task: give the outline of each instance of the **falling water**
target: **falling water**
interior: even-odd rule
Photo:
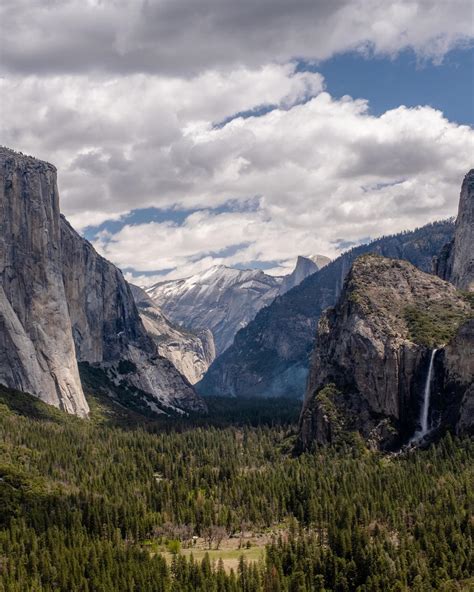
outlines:
[[[416,431],[409,443],[419,442],[428,434],[429,430],[428,421],[430,402],[431,385],[434,361],[437,349],[433,349],[431,354],[427,377],[425,382],[423,402],[422,406],[420,419],[421,429]]]

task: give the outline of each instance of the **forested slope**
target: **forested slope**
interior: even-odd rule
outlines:
[[[297,409],[284,401],[272,415],[262,413],[252,426],[245,416],[259,415],[254,403],[245,402],[239,425],[228,425],[225,402],[211,401],[209,418],[144,423],[142,418],[88,394],[92,419],[84,420],[69,416],[29,396],[0,389],[0,419],[0,588],[1,592],[85,591],[247,592],[335,590],[385,591],[390,590],[468,590],[472,571],[473,441],[447,438],[429,450],[391,457],[368,452],[358,438],[315,455],[291,456]],[[199,537],[211,526],[222,526],[228,537],[239,536],[243,520],[255,532],[275,533],[262,564],[242,561],[234,573],[208,561],[196,562],[177,554],[170,563],[154,552],[163,542],[164,526],[178,538],[190,530]]]

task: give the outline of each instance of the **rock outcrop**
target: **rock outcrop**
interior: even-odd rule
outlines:
[[[454,236],[452,240],[444,246],[436,261],[436,271],[439,276],[451,282],[460,289],[468,291],[474,291],[474,168],[465,177],[462,186]]]
[[[306,279],[300,284],[262,309],[248,326],[238,332],[231,347],[215,360],[202,380],[197,386],[199,393],[206,394],[236,396],[286,396],[303,397],[307,378],[310,358],[313,349],[318,320],[324,309],[335,304],[341,291],[344,280],[354,260],[361,254],[372,252],[388,257],[406,259],[427,273],[432,270],[432,259],[453,236],[454,224],[449,221],[430,224],[414,231],[381,238],[369,244],[359,246],[345,253]]]
[[[69,314],[62,277],[61,236],[58,193],[56,183],[56,170],[51,164],[0,147],[0,383],[12,388],[33,394],[45,402],[81,416],[88,414],[88,406],[83,393],[76,361]]]
[[[474,318],[461,325],[454,337],[444,349],[437,368],[436,382],[433,394],[433,404],[434,412],[440,417],[449,418],[449,424],[453,426],[458,435],[474,435]]]
[[[355,261],[346,281],[338,305],[328,311],[321,317],[305,401],[300,421],[300,449],[308,449],[315,443],[321,445],[337,442],[349,432],[357,432],[373,446],[384,448],[396,447],[410,438],[417,428],[428,365],[433,348],[441,348],[448,342],[452,343],[436,355],[436,384],[446,371],[448,381],[466,384],[473,364],[467,359],[459,360],[467,340],[455,332],[474,314],[468,299],[451,285],[435,276],[422,272],[408,262],[384,258],[374,255],[365,255]],[[458,419],[462,397],[449,396],[445,391],[443,405],[434,405],[429,413],[437,413],[439,425],[454,424]]]
[[[28,392],[71,413],[86,415],[88,408],[81,386],[77,362],[85,362],[101,369],[111,384],[110,392],[119,387],[134,401],[134,407],[156,412],[205,409],[205,405],[188,382],[167,359],[160,356],[155,344],[144,328],[130,290],[121,273],[116,267],[98,255],[91,244],[78,235],[60,214],[55,168],[51,165],[3,148],[0,157],[3,191],[0,202],[2,226],[0,260],[1,285],[0,302],[0,382],[10,387]]]
[[[161,355],[171,361],[183,376],[192,384],[199,381],[215,358],[215,348],[212,333],[208,328],[197,333],[172,324],[143,289],[136,286],[130,285],[142,321],[146,330],[155,342]]]
[[[282,295],[301,283],[305,278],[321,269],[330,262],[330,258],[320,255],[315,255],[307,257],[298,256],[295,268],[292,273],[284,277],[281,284],[279,294]]]

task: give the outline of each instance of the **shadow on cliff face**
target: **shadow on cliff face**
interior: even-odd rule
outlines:
[[[433,437],[438,438],[445,434],[448,429],[460,434],[474,435],[474,405],[473,401],[474,383],[474,319],[471,319],[460,327],[456,335],[446,347],[441,349],[435,360],[431,399],[431,410],[430,415]]]
[[[406,393],[401,395],[400,400],[400,420],[398,426],[399,439],[397,438],[396,449],[408,443],[415,433],[420,427],[420,418],[423,405],[424,393],[430,362],[432,350],[427,348],[419,348],[417,351],[417,360],[411,376],[408,381],[408,388]]]

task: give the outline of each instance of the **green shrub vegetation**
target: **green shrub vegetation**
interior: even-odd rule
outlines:
[[[465,301],[471,304],[471,311],[465,311],[449,302],[443,303],[434,303],[424,308],[413,306],[407,306],[404,311],[404,318],[407,323],[409,332],[409,338],[416,343],[431,348],[438,347],[448,343],[454,336],[461,324],[474,316],[474,303],[466,296]]]
[[[337,407],[334,400],[337,396],[341,394],[337,388],[335,384],[331,383],[322,388],[316,395],[316,400],[321,409],[327,414],[332,421],[336,421],[338,418],[338,412]]]
[[[0,592],[192,592],[424,591],[472,590],[473,556],[473,441],[447,437],[435,447],[392,457],[366,451],[362,446],[322,450],[296,457],[289,454],[299,404],[287,401],[248,402],[211,400],[209,417],[151,422],[113,405],[104,397],[89,397],[93,416],[87,420],[68,416],[30,397],[0,388]],[[198,560],[179,548],[190,535],[205,537],[212,527],[225,529],[226,536],[238,536],[241,529],[278,533],[269,541],[263,559],[252,561],[242,557],[232,572],[206,554]],[[154,543],[162,545],[164,532],[172,533],[172,559],[150,551]],[[230,404],[236,406],[237,424],[230,421]]]

